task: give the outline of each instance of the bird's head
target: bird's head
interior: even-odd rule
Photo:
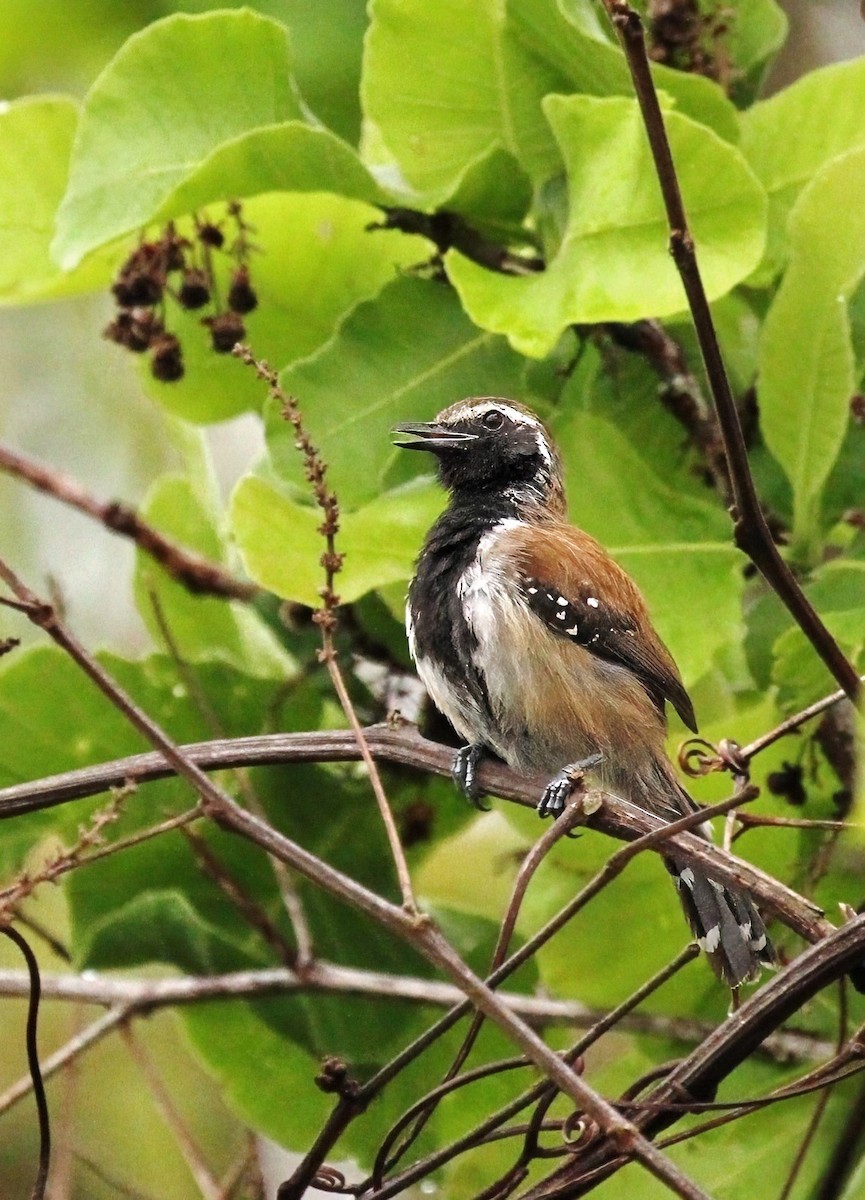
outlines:
[[[494,397],[476,397],[461,401],[440,412],[432,422],[403,424],[395,427],[395,432],[403,436],[394,443],[401,448],[430,451],[437,456],[440,481],[456,497],[462,495],[505,494],[520,506],[540,506],[558,515],[564,510],[564,495],[560,457],[551,437],[537,416],[527,408],[513,401]]]

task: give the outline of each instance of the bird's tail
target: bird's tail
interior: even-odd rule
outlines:
[[[763,967],[775,962],[775,953],[761,917],[748,893],[725,885],[677,853],[671,853],[663,859],[675,882],[686,917],[699,945],[705,952],[715,972],[725,983],[734,988],[758,978]],[[695,811],[697,806],[678,780],[668,759],[657,757],[641,781],[647,807],[662,812],[667,820]],[[710,828],[702,827],[692,831],[707,837],[711,836]]]
[[[747,892],[739,891],[717,881],[679,856],[669,855],[664,862],[674,879],[686,917],[698,943],[705,952],[716,974],[732,988],[757,979],[763,967],[775,962],[775,954],[761,917]]]

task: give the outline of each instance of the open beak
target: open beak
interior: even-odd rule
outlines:
[[[394,441],[394,445],[400,448],[437,452],[467,446],[478,438],[476,434],[458,432],[441,424],[431,423],[409,423],[395,426],[393,432],[406,437]]]

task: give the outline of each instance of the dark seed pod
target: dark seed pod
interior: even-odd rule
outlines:
[[[178,293],[178,301],[186,310],[193,310],[201,308],[209,302],[211,293],[208,278],[205,272],[198,268],[190,268],[184,274],[182,283]]]
[[[172,226],[167,231],[163,242],[164,252],[164,267],[166,272],[171,272],[181,270],[185,267],[185,250],[190,244],[186,238],[179,237],[174,231]]]
[[[258,306],[258,299],[255,291],[250,284],[249,270],[247,266],[241,265],[233,274],[228,295],[228,306],[234,313],[245,314],[253,311]]]
[[[184,371],[181,346],[176,336],[169,333],[163,333],[152,346],[151,361],[151,372],[156,379],[165,382],[173,382],[182,378]]]
[[[164,333],[164,325],[159,316],[149,308],[135,308],[130,314],[128,340],[125,345],[132,351],[138,353],[145,351]]]
[[[164,328],[162,321],[152,310],[145,308],[138,308],[131,311],[123,310],[117,316],[103,331],[103,336],[112,341],[135,353],[140,353],[148,349],[163,332]]]
[[[112,286],[112,291],[118,304],[124,308],[154,305],[161,300],[163,292],[163,283],[153,272],[139,271],[133,271],[121,275]]]
[[[211,318],[205,318],[202,323],[208,325],[210,330],[213,349],[219,353],[230,353],[237,342],[242,340],[245,335],[245,327],[240,317],[231,311]]]
[[[217,225],[207,222],[199,226],[197,230],[197,236],[202,243],[217,249],[222,247],[225,239],[222,231]]]
[[[107,339],[123,346],[127,346],[128,332],[131,322],[131,314],[125,311],[121,311],[114,320],[113,320],[103,329],[102,336]]]

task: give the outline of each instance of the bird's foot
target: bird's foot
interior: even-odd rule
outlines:
[[[547,784],[536,810],[542,819],[551,816],[556,819],[561,815],[575,787],[582,779],[585,773],[597,767],[603,760],[603,754],[597,753],[565,767]]]
[[[489,807],[481,802],[482,793],[477,777],[478,768],[486,752],[486,747],[478,742],[460,748],[455,755],[452,768],[452,777],[455,783],[464,793],[475,807],[482,811],[489,811]]]

